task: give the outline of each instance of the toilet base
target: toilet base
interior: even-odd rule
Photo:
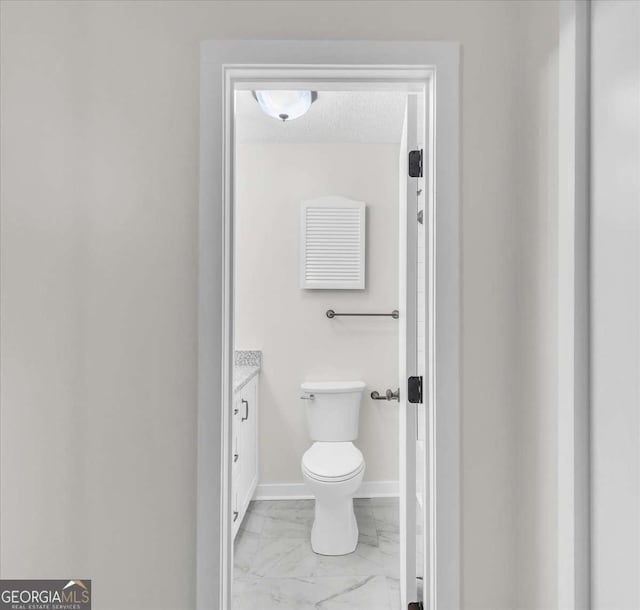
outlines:
[[[311,545],[314,552],[321,555],[336,556],[349,554],[355,551],[358,541],[358,527],[355,516],[353,498],[362,483],[365,470],[364,459],[354,474],[345,479],[329,481],[321,480],[305,469],[303,457],[302,473],[304,481],[312,493],[315,499],[315,517],[311,533]]]
[[[354,552],[357,546],[359,532],[354,512],[352,497],[346,497],[338,501],[334,499],[330,502],[323,502],[316,497],[315,504],[315,517],[311,533],[311,545],[314,552],[321,555],[336,556],[349,554]]]

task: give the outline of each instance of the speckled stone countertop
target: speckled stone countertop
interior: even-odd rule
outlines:
[[[240,390],[254,377],[258,374],[261,368],[261,364],[262,356],[260,351],[244,351],[238,350],[234,354],[233,389],[234,393]]]

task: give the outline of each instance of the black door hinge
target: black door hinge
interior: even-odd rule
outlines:
[[[422,390],[423,380],[422,376],[412,376],[408,378],[408,384],[407,389],[408,402],[414,404],[423,404],[423,394]]]
[[[423,177],[423,149],[413,150],[409,152],[408,165],[409,177],[414,177],[416,178]]]

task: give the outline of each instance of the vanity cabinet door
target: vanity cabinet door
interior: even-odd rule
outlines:
[[[234,394],[232,421],[232,445],[231,449],[232,471],[232,533],[235,537],[257,486],[258,474],[258,376],[248,382],[246,386]]]
[[[258,377],[256,376],[241,390],[241,411],[240,415],[242,456],[241,479],[241,492],[240,501],[244,508],[248,505],[255,491],[258,475]]]
[[[232,424],[232,453],[231,457],[232,461],[232,476],[233,486],[237,491],[237,486],[239,482],[240,478],[241,465],[243,460],[242,449],[242,433],[241,416],[242,408],[241,397],[238,392],[234,397],[233,405]]]

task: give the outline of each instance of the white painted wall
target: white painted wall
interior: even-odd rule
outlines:
[[[592,547],[592,607],[596,610],[632,610],[640,607],[640,65],[640,2],[595,0],[592,4],[591,21],[592,52],[591,57],[591,151],[592,171],[591,194],[591,221],[592,427],[591,433],[592,489],[591,541]]]
[[[328,144],[244,143],[239,146],[237,158],[238,192],[236,242],[236,349],[262,349],[263,361],[260,383],[260,483],[302,483],[300,459],[310,445],[303,402],[299,400],[301,381],[361,379],[368,384],[361,404],[360,435],[356,443],[366,459],[365,481],[398,481],[398,420],[397,403],[373,401],[368,393],[398,387],[398,321],[391,318],[326,318],[326,309],[349,312],[390,311],[398,307],[398,145],[388,144]],[[300,288],[300,211],[302,201],[328,195],[341,195],[367,203],[366,290],[304,290]]]
[[[5,2],[0,5],[1,197],[1,422],[0,577],[69,577],[70,573],[94,578],[97,610],[192,608],[194,604],[195,502],[197,179],[199,41],[208,38],[275,38],[434,39],[462,41],[463,438],[463,596],[465,609],[551,608],[555,593],[555,445],[555,276],[556,84],[557,3],[544,1],[324,2]]]

